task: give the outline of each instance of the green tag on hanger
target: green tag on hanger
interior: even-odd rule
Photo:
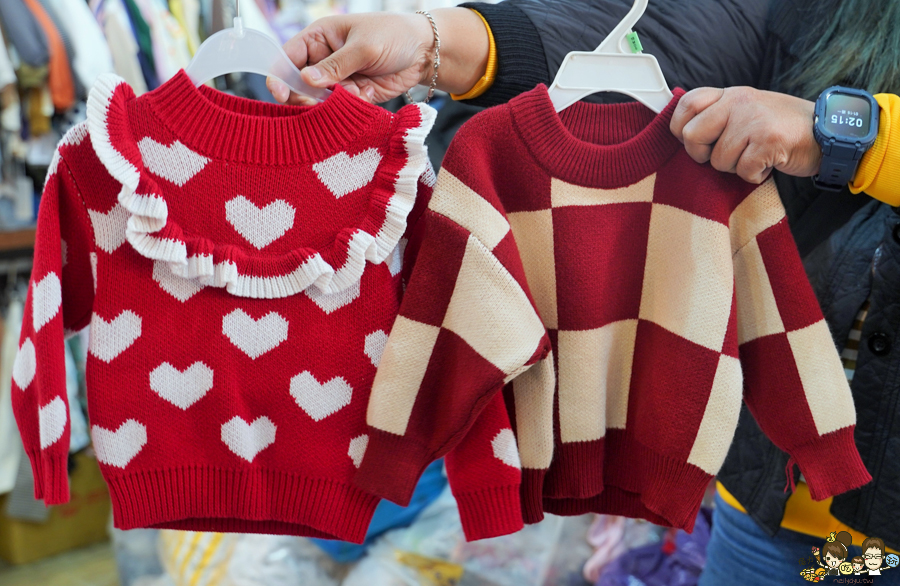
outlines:
[[[633,53],[638,53],[642,52],[642,46],[637,32],[632,32],[628,34],[627,33],[626,38]]]

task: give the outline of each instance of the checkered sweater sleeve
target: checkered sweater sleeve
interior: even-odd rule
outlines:
[[[355,481],[361,488],[401,505],[407,504],[420,474],[431,461],[444,455],[469,436],[492,451],[497,460],[513,462],[507,442],[515,440],[510,429],[505,440],[498,429],[491,436],[475,421],[504,385],[548,354],[550,341],[530,295],[519,255],[502,207],[486,186],[478,190],[461,182],[454,174],[455,165],[465,164],[466,157],[459,156],[451,145],[429,204],[411,234],[405,257],[413,262],[400,311],[392,329],[374,381],[367,414],[369,443]],[[487,476],[478,491],[509,484]],[[458,453],[448,461],[448,469],[463,469]],[[464,490],[454,487],[454,493],[477,493],[474,486]],[[518,475],[518,453],[513,460]]]
[[[69,499],[67,464],[70,431],[69,410],[66,388],[64,349],[64,331],[83,329],[89,322],[93,294],[90,257],[91,236],[89,220],[68,167],[57,152],[50,166],[39,209],[33,267],[25,305],[18,352],[14,364],[12,379],[12,405],[22,439],[33,470],[35,495],[48,505],[66,503]]]
[[[750,194],[732,213],[730,224],[735,282],[737,339],[744,378],[744,399],[764,433],[799,465],[815,501],[860,487],[871,480],[855,446],[854,431],[856,418],[854,403],[838,354],[812,288],[807,280],[774,183],[770,180]]]

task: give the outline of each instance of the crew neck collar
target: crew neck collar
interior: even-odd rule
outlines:
[[[611,189],[630,185],[653,173],[683,145],[669,131],[669,125],[676,106],[684,91],[677,87],[669,104],[658,114],[638,102],[615,104],[592,104],[579,101],[557,115],[545,85],[541,84],[534,89],[515,98],[509,104],[516,130],[534,158],[552,176],[567,182],[588,187]]]
[[[288,164],[310,160],[341,150],[377,121],[390,122],[390,113],[351,94],[338,85],[325,101],[314,106],[293,106],[267,103],[233,96],[205,86],[196,87],[182,69],[176,75],[152,92],[145,95],[156,115],[180,141],[206,156],[218,159],[255,164]]]

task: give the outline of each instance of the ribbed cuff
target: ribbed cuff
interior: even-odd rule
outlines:
[[[467,541],[472,541],[510,534],[521,530],[524,526],[518,484],[492,488],[480,491],[455,495],[465,536]]]
[[[496,5],[476,2],[459,5],[477,11],[487,22],[495,42],[498,66],[495,81],[483,94],[466,102],[473,105],[487,107],[505,103],[514,97],[533,88],[540,83],[550,84],[545,52],[540,35],[532,22],[523,11],[511,3],[503,2]]]
[[[361,489],[402,506],[408,506],[417,483],[424,470],[435,458],[422,446],[404,437],[380,430],[369,428],[369,441],[361,465],[354,478],[354,484]]]
[[[827,434],[803,446],[790,449],[789,453],[797,462],[808,486],[813,500],[818,501],[858,488],[872,480],[871,476],[862,461],[855,444],[854,435],[855,426],[850,426]]]
[[[68,455],[49,455],[38,452],[27,452],[32,467],[35,499],[43,499],[46,506],[68,503],[70,496],[68,478]]]
[[[900,164],[900,149],[891,143],[892,135],[897,133],[895,121],[900,122],[900,97],[890,94],[879,94],[875,96],[881,108],[879,119],[879,130],[874,144],[862,158],[854,179],[849,188],[854,193],[863,192],[892,206],[900,206],[900,174],[896,170]]]
[[[528,524],[533,524],[542,521],[544,517],[543,500],[543,488],[545,476],[547,471],[542,469],[534,469],[522,468],[521,498],[523,521]]]

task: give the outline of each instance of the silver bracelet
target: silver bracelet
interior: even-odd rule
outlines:
[[[434,50],[433,73],[428,90],[427,95],[424,100],[424,103],[428,103],[433,96],[436,88],[439,73],[440,61],[440,53],[441,41],[435,21],[432,15],[428,11],[422,10],[415,13],[423,15],[430,21],[434,37]],[[410,102],[414,102],[408,90],[405,95]]]

